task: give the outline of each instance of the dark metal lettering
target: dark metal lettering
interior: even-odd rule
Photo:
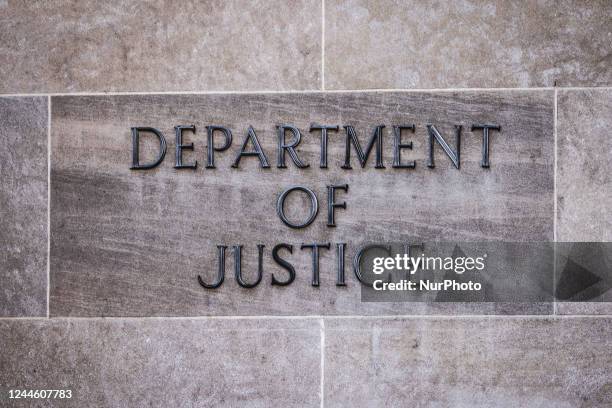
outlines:
[[[302,244],[300,249],[310,248],[312,251],[312,286],[318,287],[320,283],[319,278],[319,248],[330,249],[330,243],[320,244],[312,243],[314,244]]]
[[[306,187],[300,186],[294,186],[287,189],[279,196],[276,207],[277,213],[281,220],[288,226],[296,229],[303,228],[311,224],[314,220],[318,212],[318,201],[316,196],[314,192]],[[285,214],[284,209],[284,203],[287,196],[292,192],[297,190],[304,192],[309,196],[311,202],[311,206],[310,213],[306,221],[300,224],[295,224],[288,220]]]
[[[375,168],[385,168],[383,161],[383,148],[382,133],[385,126],[383,125],[376,126],[372,136],[364,153],[362,149],[353,126],[347,125],[344,128],[346,132],[345,157],[345,163],[340,167],[344,169],[353,169],[350,163],[351,145],[352,144],[356,151],[361,167],[364,168],[371,151],[376,144],[376,163]]]
[[[206,168],[216,168],[214,162],[214,153],[215,151],[219,152],[227,150],[231,146],[232,142],[232,133],[230,129],[226,127],[222,126],[207,126],[207,163]],[[225,137],[225,142],[223,146],[219,147],[215,147],[214,142],[214,131],[218,131],[223,133]]]
[[[183,144],[182,134],[184,130],[190,130],[195,133],[196,130],[195,125],[180,125],[175,127],[176,142],[175,153],[175,168],[186,168],[197,169],[197,159],[194,164],[183,164],[182,159],[182,153],[184,149],[191,150],[195,149],[193,143]]]
[[[224,280],[225,270],[225,251],[228,246],[219,245],[217,246],[218,252],[218,258],[219,262],[218,267],[217,279],[214,283],[210,284],[205,283],[200,275],[197,276],[199,284],[205,288],[210,289],[214,289],[218,288],[222,284]]]
[[[166,152],[166,139],[158,129],[150,127],[131,127],[132,143],[132,165],[129,169],[138,170],[150,169],[159,165],[164,159]],[[140,132],[149,132],[154,134],[158,138],[160,149],[158,156],[153,162],[145,164],[140,164],[139,159],[139,146]]]
[[[456,168],[459,169],[460,165],[460,142],[462,125],[455,125],[456,143],[456,151],[453,151],[452,149],[434,125],[428,123],[427,127],[429,135],[429,156],[428,167],[433,168],[435,167],[434,160],[434,139],[438,142],[451,160]]]
[[[281,125],[277,126],[278,136],[278,145],[277,168],[286,168],[285,159],[285,153],[288,152],[295,165],[299,168],[305,168],[309,167],[309,164],[304,164],[299,158],[295,149],[299,144],[301,140],[301,133],[297,127],[290,125]],[[293,134],[293,140],[288,144],[285,139],[287,129]]]
[[[410,130],[414,133],[415,129],[414,123],[409,125],[403,125],[393,126],[394,140],[394,149],[393,168],[415,168],[415,160],[411,161],[406,164],[401,164],[401,149],[405,148],[412,149],[413,145],[412,141],[408,143],[402,143],[401,136],[402,136],[401,131],[405,129]]]
[[[346,243],[336,243],[337,261],[337,277],[336,286],[346,286],[345,279],[345,255]]]
[[[371,245],[367,245],[358,250],[355,255],[353,259],[353,265],[354,273],[358,280],[363,284],[370,286],[372,283],[365,280],[361,272],[361,260],[365,252],[374,249],[384,249],[390,254],[392,248],[388,245],[381,245],[373,244]]]
[[[324,125],[312,124],[310,128],[310,132],[313,132],[315,130],[321,130],[320,149],[320,168],[327,168],[328,164],[327,159],[328,137],[328,131],[338,131],[339,126],[328,126]]]
[[[286,286],[290,284],[294,281],[296,275],[294,266],[279,256],[278,253],[281,249],[286,249],[289,253],[293,253],[293,245],[286,244],[282,243],[275,246],[272,251],[272,255],[274,260],[277,264],[285,269],[289,274],[288,280],[283,281],[277,280],[273,272],[271,285]]]
[[[258,272],[256,281],[252,283],[246,283],[242,277],[241,264],[242,245],[237,245],[233,246],[234,252],[235,273],[235,277],[237,282],[241,287],[246,288],[254,288],[261,282],[263,274],[263,252],[265,245],[261,244],[257,245],[258,249]]]
[[[335,185],[327,186],[328,194],[328,220],[327,227],[336,227],[335,220],[335,208],[341,208],[346,209],[347,207],[346,201],[339,204],[335,202],[335,190],[342,190],[346,192],[348,191],[348,184],[343,185]]]
[[[269,168],[270,166],[264,153],[254,130],[252,126],[248,127],[247,135],[242,145],[241,149],[236,158],[234,164],[232,164],[232,168],[238,168],[242,157],[244,156],[248,157],[257,156],[260,161],[260,166],[263,168]],[[254,151],[248,153],[246,150],[249,140],[254,145]]]
[[[479,129],[483,129],[482,150],[482,156],[481,167],[486,168],[490,167],[489,158],[489,130],[493,130],[500,131],[501,129],[500,125],[490,124],[473,124],[471,128],[472,131]]]

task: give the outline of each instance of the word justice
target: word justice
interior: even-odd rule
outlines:
[[[275,263],[286,271],[282,277],[271,272],[271,286],[288,286],[296,279],[296,268],[286,258],[287,253],[293,255],[294,245],[285,243],[279,243],[273,247],[271,254]],[[258,243],[258,262],[257,275],[249,282],[243,277],[242,266],[242,253],[243,245],[236,245],[232,246],[235,279],[239,286],[250,289],[259,285],[263,278],[264,269],[263,265],[265,245]],[[367,286],[373,285],[367,278],[372,274],[362,270],[363,259],[369,251],[385,251],[391,255],[391,249],[390,245],[370,244],[358,248],[353,257],[353,271],[355,276],[360,283]],[[303,244],[299,246],[300,250],[311,250],[312,268],[312,274],[311,285],[315,287],[320,286],[320,258],[322,251],[334,250],[330,242]],[[225,277],[225,265],[227,245],[217,245],[218,266],[217,275],[213,281],[207,282],[205,278],[200,275],[196,276],[199,284],[206,289],[216,289],[223,284]],[[347,243],[335,243],[336,265],[336,286],[346,286],[345,273],[345,255],[347,247]],[[404,244],[404,252],[410,256],[411,249],[414,245]]]
[[[132,127],[132,161],[131,170],[143,170],[155,168],[164,160],[167,148],[166,138],[159,129],[151,127]],[[375,168],[385,168],[383,157],[383,141],[385,134],[385,125],[375,126],[373,134],[363,149],[354,126],[347,125],[343,127],[345,146],[343,169],[351,169],[351,150],[355,150],[358,161],[362,168],[366,166],[367,160],[373,149],[375,152]],[[287,168],[287,154],[297,168],[307,168],[311,165],[299,158],[296,148],[302,140],[302,133],[295,125],[286,124],[277,126],[276,168]],[[456,124],[454,133],[455,147],[453,148],[435,125],[427,123],[426,127],[429,138],[427,167],[434,168],[434,143],[438,143],[457,169],[460,167],[460,154],[462,126]],[[206,168],[215,169],[215,153],[230,149],[234,138],[231,130],[224,126],[206,126],[207,138],[207,147]],[[243,141],[235,154],[235,158],[231,167],[239,168],[242,159],[247,157],[258,158],[261,168],[270,168],[270,161],[259,140],[253,127],[249,126]],[[393,155],[392,168],[415,169],[416,161],[402,161],[401,153],[405,149],[412,149],[413,142],[401,140],[407,132],[414,133],[416,128],[414,124],[392,125],[393,143]],[[194,143],[184,143],[184,133],[188,131],[196,133],[195,125],[175,125],[175,169],[196,169],[198,164],[197,160],[187,163],[183,160],[183,150],[194,150]],[[341,132],[339,126],[311,124],[309,133],[318,134],[320,145],[320,168],[328,168],[328,141],[331,134]],[[501,131],[500,125],[495,124],[472,124],[471,131],[481,133],[482,155],[481,166],[485,168],[489,167],[489,140],[491,131]],[[140,138],[145,132],[156,137],[159,144],[159,153],[153,161],[141,163],[139,154]],[[218,146],[215,142],[215,135],[222,135],[224,139]]]

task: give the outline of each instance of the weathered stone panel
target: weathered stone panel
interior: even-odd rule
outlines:
[[[355,250],[365,243],[444,240],[489,241],[551,241],[553,232],[553,93],[538,91],[473,93],[337,93],[327,94],[70,96],[53,98],[52,171],[51,315],[127,315],[384,314],[495,312],[534,313],[530,305],[486,305],[361,304],[359,286],[350,268]],[[305,185],[318,195],[321,207],[318,218],[305,229],[292,229],[284,225],[276,214],[275,203],[282,190],[292,185]],[[132,160],[130,126],[155,126],[168,138],[168,152],[163,164],[151,170],[130,170]],[[383,125],[383,169],[377,169],[372,156],[362,170],[352,150],[352,170],[343,169],[345,149],[344,125],[353,125],[364,148],[375,126]],[[277,169],[277,138],[275,126],[290,123],[300,128],[303,140],[297,148],[300,159],[311,167],[299,170],[287,155],[287,169]],[[460,169],[455,168],[439,146],[435,146],[435,168],[427,167],[429,122],[436,125],[454,147],[454,125],[463,125]],[[257,269],[257,244],[264,244],[264,281],[254,289],[241,289],[233,277],[232,245],[244,245],[243,264],[245,280],[253,282]],[[215,153],[215,169],[206,168],[206,125],[224,125],[232,129],[234,142],[229,150]],[[415,160],[415,169],[392,168],[392,125],[412,123],[417,127],[414,133],[404,132],[403,142],[413,141],[413,148],[402,151],[402,161]],[[284,280],[287,273],[272,261],[271,250],[278,243],[294,244],[294,252],[280,254],[296,266],[296,281],[288,287],[270,286],[272,272]],[[231,168],[250,125],[254,128],[271,168],[261,168],[257,157],[243,157],[238,168]],[[184,163],[199,162],[198,169],[174,169],[174,129],[178,125],[195,125],[197,133],[185,132],[183,143],[194,143],[194,150],[184,150]],[[338,209],[335,228],[327,227],[326,184],[349,184],[349,191],[338,193],[339,201],[347,201],[347,210]],[[311,250],[300,250],[301,243],[331,243],[331,251],[321,251],[321,286],[311,287]],[[217,271],[217,245],[227,245],[226,281],[219,289],[209,290],[198,285],[197,275],[212,283]],[[503,130],[491,133],[490,168],[482,168],[482,131],[470,131],[473,123],[498,123]],[[307,131],[315,123],[340,126],[340,132],[329,132],[328,168],[320,169],[320,133]],[[336,243],[346,243],[346,287],[336,287]],[[155,137],[148,135],[143,146],[143,163],[156,155]],[[286,206],[297,213],[298,196]],[[223,138],[217,133],[215,144],[220,146]],[[535,312],[550,312],[546,306]]]

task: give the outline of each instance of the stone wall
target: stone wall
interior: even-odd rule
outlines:
[[[494,303],[363,303],[359,285],[348,265],[356,247],[368,242],[419,240],[608,242],[612,236],[612,87],[612,3],[605,1],[399,1],[387,0],[193,1],[24,2],[0,1],[0,243],[0,406],[269,406],[612,407],[612,296],[606,292],[598,302]],[[286,228],[275,214],[275,197],[284,186],[306,184],[324,198],[326,184],[350,184],[346,210],[337,211],[337,228],[326,227],[324,210],[310,227],[298,230]],[[364,169],[343,170],[344,143],[340,131],[329,139],[328,168],[320,168],[319,135],[308,130],[315,123],[355,126],[361,139],[370,136],[375,125],[386,124],[385,169],[375,169],[372,157]],[[130,170],[132,126],[154,126],[168,137],[168,155],[159,167],[149,171]],[[234,259],[228,255],[226,280],[219,289],[205,290],[196,279],[215,280],[218,245],[243,245],[244,280],[255,281],[258,243],[266,246],[262,284],[250,290],[239,286],[233,276]],[[427,124],[434,122],[447,135],[457,123],[464,126],[460,172],[439,150],[435,168],[427,167]],[[306,169],[276,167],[276,124],[291,123],[303,131],[299,157],[311,165]],[[404,157],[415,162],[415,169],[392,169],[391,125],[414,122],[413,147]],[[269,253],[280,241],[294,245],[295,282],[285,287],[271,286],[271,275],[285,276]],[[235,140],[230,150],[215,153],[216,169],[206,168],[206,125],[230,126]],[[244,158],[238,170],[230,166],[251,125],[273,166],[262,169],[257,158]],[[504,127],[492,144],[490,170],[480,167],[480,137],[470,124],[497,121]],[[185,150],[185,161],[199,163],[196,170],[173,168],[176,125],[195,125],[196,133],[184,133],[194,151]],[[71,389],[74,397],[62,400],[8,400],[8,389]],[[321,254],[320,286],[311,286],[311,253],[300,249],[301,243],[331,242],[330,250]],[[346,286],[337,286],[335,243],[347,243]],[[152,157],[154,146],[143,145],[143,154]]]

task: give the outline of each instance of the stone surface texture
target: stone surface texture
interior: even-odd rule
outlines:
[[[557,147],[557,240],[565,242],[612,242],[612,140],[610,130],[612,126],[612,89],[585,89],[583,90],[562,90],[558,92]],[[558,302],[557,311],[562,314],[612,314],[612,291],[607,291],[593,302]],[[612,272],[608,268],[608,273],[600,277],[607,279],[609,288]],[[612,269],[612,259],[608,258],[608,266]]]
[[[612,1],[540,0],[517,2],[498,0],[276,0],[26,1],[0,0],[0,407],[192,407],[197,406],[266,407],[612,407],[612,292],[601,293],[598,302],[363,302],[352,264],[357,247],[370,242],[430,241],[612,242]],[[309,228],[294,231],[280,222],[275,210],[277,196],[291,184],[311,187],[319,199],[319,215]],[[130,126],[158,126],[169,147],[163,164],[150,171],[131,171]],[[344,125],[353,125],[363,148],[378,124],[384,124],[384,169],[374,169],[374,151],[362,170],[352,149],[352,170],[341,169],[345,145]],[[295,124],[303,134],[298,153],[309,169],[278,168],[276,125]],[[455,169],[438,144],[435,151],[436,168],[427,168],[427,124],[434,123],[454,148],[453,125],[462,124],[461,169]],[[206,169],[206,125],[226,125],[234,132],[232,148],[215,154],[216,169]],[[272,168],[261,169],[256,158],[243,158],[239,170],[230,167],[250,125],[254,128]],[[402,134],[414,147],[402,151],[402,161],[416,160],[416,169],[392,169],[393,125],[412,123],[417,131]],[[251,283],[257,272],[257,244],[265,244],[262,282],[254,289],[239,288],[235,278],[232,245],[243,245],[242,276]],[[174,170],[175,125],[193,125],[197,131],[184,133],[184,143],[194,143],[194,151],[184,150],[184,162],[199,161],[197,170]],[[279,254],[296,267],[296,280],[288,287],[271,286],[271,275],[284,280],[288,273],[272,261],[272,247],[284,241],[294,248]],[[337,195],[348,207],[336,211],[337,228],[327,228],[326,185],[347,183],[350,191]],[[497,122],[503,130],[491,133],[491,168],[480,168],[482,138],[469,127],[480,122]],[[8,390],[71,389],[71,400],[8,399]],[[320,134],[307,131],[312,123],[340,125],[340,132],[329,132],[329,168],[319,169]],[[227,245],[225,283],[215,291],[199,286],[197,275],[210,282],[216,277],[216,245]],[[319,287],[311,286],[312,256],[301,244],[331,242],[331,250],[321,250]],[[345,287],[336,286],[336,243],[346,242]],[[304,217],[305,196],[290,197],[287,207],[291,219]],[[143,133],[142,161],[156,154],[152,136]],[[597,271],[612,265],[609,253],[606,262],[585,261],[584,268]],[[599,281],[580,293],[597,293],[612,282]],[[563,265],[557,264],[555,280],[561,281]],[[532,281],[516,277],[517,287]]]
[[[521,2],[471,0],[450,2],[442,0],[408,1],[326,0],[325,5],[325,89],[432,88],[461,88],[557,86],[612,86],[612,3],[608,1],[553,0]]]
[[[612,152],[612,139],[610,131],[612,127],[612,90],[585,89],[568,91],[560,90],[558,96],[557,138],[558,142],[557,203],[558,207],[557,222],[557,237],[559,241],[569,242],[573,241],[590,242],[612,241]]]
[[[48,116],[47,97],[37,97],[19,98],[0,97],[0,173],[2,181],[0,187],[0,317],[13,316],[42,316],[47,314],[47,221],[48,193],[47,130]]]
[[[360,287],[352,272],[352,259],[358,247],[371,242],[472,241],[551,241],[553,232],[553,94],[549,91],[510,92],[498,93],[364,93],[346,94],[77,96],[52,98],[51,293],[51,314],[55,316],[93,316],[309,314],[409,314],[428,310],[434,313],[513,313],[494,303],[481,305],[361,303]],[[352,152],[353,170],[340,169],[344,156],[344,131],[329,134],[328,169],[319,169],[320,134],[307,132],[311,122],[354,126],[364,146],[376,124],[384,124],[384,169],[375,169],[373,156],[362,170]],[[283,188],[301,184],[313,189],[319,197],[321,209],[317,220],[305,229],[295,230],[285,226],[276,214],[275,203]],[[130,126],[146,125],[158,127],[169,140],[166,161],[152,171],[130,171],[131,147]],[[436,168],[427,168],[428,138],[425,123],[435,123],[454,145],[453,125],[463,124],[461,169],[455,169],[440,147],[436,147]],[[276,124],[293,123],[304,133],[297,151],[310,168],[298,169],[290,162],[287,169],[276,168]],[[300,247],[302,243],[346,242],[346,287],[336,287],[336,248],[321,253],[321,287],[311,287],[311,252]],[[205,125],[222,124],[231,127],[235,137],[231,150],[215,154],[216,169],[205,169],[206,145]],[[265,244],[264,279],[256,289],[240,289],[233,276],[232,245],[244,245],[243,268],[246,281],[254,280],[257,269],[257,244]],[[413,141],[413,150],[404,150],[403,161],[416,160],[416,169],[392,169],[392,124],[416,123],[416,132],[403,134],[404,142]],[[239,170],[230,167],[250,125],[254,127],[272,168],[260,169],[258,158],[243,158]],[[270,286],[271,273],[284,280],[288,274],[271,260],[272,246],[284,242],[295,245],[293,254],[281,254],[296,266],[297,281],[286,287]],[[186,132],[184,143],[194,143],[194,151],[184,151],[185,162],[199,161],[198,169],[174,169],[174,125],[195,124],[197,133]],[[337,210],[337,228],[327,228],[326,184],[349,184],[349,191],[338,199],[347,202],[347,210]],[[491,168],[480,167],[482,134],[469,131],[472,123],[499,122],[503,131],[491,135]],[[227,245],[226,282],[217,290],[207,290],[198,285],[197,275],[212,283],[217,271],[217,245]],[[516,304],[517,314],[548,313],[553,309]],[[301,204],[298,197],[289,210]]]
[[[320,326],[317,321],[257,320],[123,319],[88,319],[70,320],[57,320],[0,321],[0,346],[11,353],[0,353],[0,381],[2,385],[0,405],[6,406],[6,389],[72,389],[73,398],[61,400],[12,400],[10,406],[127,407],[146,406],[159,407],[228,406],[272,407],[320,407]]]
[[[319,89],[321,84],[321,6],[319,1],[310,0],[272,1],[181,1],[180,5],[168,0],[158,0],[147,2],[117,0],[102,2],[91,1],[67,2],[57,0],[45,2],[2,1],[0,7],[0,93],[47,92],[156,91],[262,90]]]
[[[329,407],[398,407],[402,406],[427,407],[609,407],[612,403],[612,354],[610,350],[610,339],[612,335],[612,319],[606,318],[432,318],[360,320],[344,319],[325,319],[325,381],[324,406]]]

